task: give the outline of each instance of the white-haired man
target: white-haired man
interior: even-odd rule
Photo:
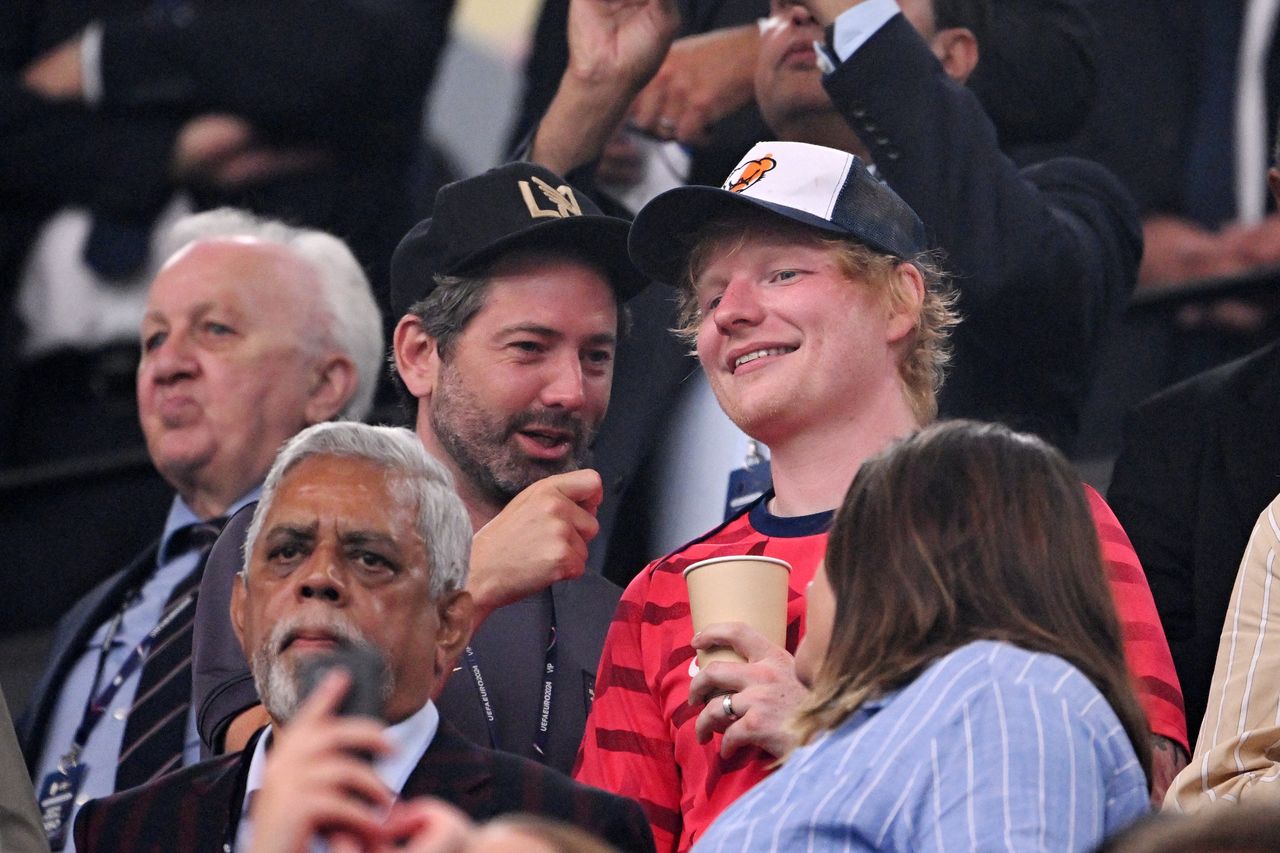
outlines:
[[[189,710],[191,625],[205,556],[221,520],[254,498],[279,446],[307,425],[341,417],[361,417],[368,412],[380,363],[382,325],[366,278],[346,246],[337,238],[223,209],[186,218],[170,234],[172,254],[151,285],[141,331],[142,353],[136,381],[140,418],[152,462],[177,493],[160,539],[128,567],[101,583],[59,622],[48,666],[22,724],[22,739],[52,845],[61,849],[76,808],[88,799],[141,783],[198,757],[198,740]]]
[[[430,698],[469,640],[473,607],[466,585],[471,538],[471,521],[446,468],[427,454],[417,435],[405,429],[338,423],[313,426],[289,441],[273,464],[247,532],[245,568],[231,594],[232,623],[272,722],[243,752],[190,767],[143,787],[88,805],[75,828],[81,850],[142,850],[158,845],[179,850],[256,849],[306,849],[315,832],[373,834],[395,798],[428,795],[449,801],[477,820],[517,810],[577,823],[628,849],[652,849],[638,805],[580,785],[534,762],[471,745],[443,719]],[[381,663],[369,678],[386,731],[362,721],[296,715],[307,688],[302,666],[318,656],[352,646],[371,650]],[[258,810],[248,806],[263,785],[264,769],[277,728],[282,751],[295,723],[307,727],[303,760],[288,761],[292,809]],[[351,748],[377,756],[368,762],[351,759]]]

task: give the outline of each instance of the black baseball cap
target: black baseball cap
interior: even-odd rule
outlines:
[[[628,221],[603,214],[596,204],[548,169],[530,162],[511,162],[477,176],[445,185],[436,195],[431,218],[419,222],[401,241],[391,259],[391,307],[400,316],[435,289],[435,275],[471,275],[502,255],[516,249],[534,248],[554,250],[599,265],[608,277],[619,304],[640,291],[649,281],[630,262],[627,250]]]
[[[671,284],[683,273],[692,242],[703,224],[729,212],[751,209],[763,210],[837,237],[853,239],[875,250],[906,259],[926,248],[925,228],[917,215],[894,191],[871,174],[860,158],[843,151],[805,143],[776,141],[756,143],[719,188],[700,186],[679,187],[658,195],[642,208],[631,227],[629,249],[632,260],[648,277]]]

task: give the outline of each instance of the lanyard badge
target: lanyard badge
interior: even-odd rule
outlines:
[[[126,611],[134,601],[134,592],[127,596],[106,631],[94,678],[82,717],[74,735],[71,749],[63,756],[55,770],[45,776],[37,793],[37,800],[50,849],[56,851],[63,849],[66,843],[70,816],[85,779],[88,767],[79,760],[81,752],[94,729],[122,686],[142,665],[160,633],[180,614],[195,602],[194,591],[170,606],[159,622],[131,651],[117,673],[101,691],[97,690],[107,658]]]
[[[51,850],[60,851],[65,847],[70,826],[70,818],[88,766],[78,762],[78,750],[73,749],[59,763],[57,768],[45,777],[39,789],[37,798],[44,830]]]

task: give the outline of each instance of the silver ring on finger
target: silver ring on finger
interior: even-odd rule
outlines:
[[[740,718],[740,714],[736,713],[733,707],[732,700],[732,694],[725,694],[722,701],[722,707],[726,715],[730,721],[736,721]]]

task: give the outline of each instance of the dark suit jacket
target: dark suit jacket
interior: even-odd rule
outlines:
[[[573,824],[595,834],[622,850],[653,851],[653,839],[643,812],[635,802],[575,783],[560,773],[515,756],[477,747],[442,720],[439,730],[400,794],[404,797],[433,796],[451,803],[478,821],[513,812],[527,813]],[[75,823],[75,842],[80,851],[174,851],[219,853],[225,838],[234,837],[253,749],[252,741],[246,750],[176,771],[150,784],[85,804]]]
[[[579,579],[555,584],[546,595],[532,597],[496,610],[474,635],[471,643],[495,717],[498,744],[492,744],[476,682],[465,664],[452,674],[437,701],[442,715],[473,741],[537,760],[533,739],[540,720],[543,695],[543,672],[552,601],[557,623],[557,652],[546,764],[566,773],[572,769],[590,706],[597,662],[621,589],[598,575],[588,573]],[[238,713],[259,702],[249,667],[231,629],[227,604],[254,504],[250,504],[231,518],[211,553],[202,582],[193,643],[193,698],[200,735],[208,748],[220,743],[226,726]]]
[[[1073,436],[1097,360],[1099,344],[1118,317],[1134,284],[1143,243],[1134,202],[1115,177],[1097,164],[1070,158],[1052,159],[1021,171],[1000,149],[993,126],[973,93],[949,79],[928,47],[903,16],[897,15],[824,80],[828,93],[871,154],[884,180],[921,216],[931,243],[946,251],[945,267],[955,275],[963,321],[953,335],[955,358],[940,400],[943,414],[1001,421],[1039,432],[1063,445]]]
[[[1189,734],[1195,741],[1204,713],[1222,628],[1232,589],[1249,535],[1260,513],[1280,491],[1280,447],[1276,427],[1280,414],[1280,341],[1244,358],[1204,373],[1164,391],[1139,406],[1127,421],[1124,445],[1114,470],[1107,498],[1130,537],[1145,570],[1172,652],[1185,699]]]
[[[45,669],[35,687],[26,709],[17,724],[18,737],[30,771],[34,772],[44,745],[45,732],[59,697],[63,681],[83,652],[86,644],[96,630],[116,612],[130,592],[141,585],[156,568],[156,541],[126,567],[103,581],[75,604],[57,623]]]
[[[547,593],[495,610],[470,640],[496,718],[497,744],[491,742],[476,684],[465,663],[451,675],[438,699],[442,714],[473,742],[537,760],[534,741],[541,713],[550,609],[547,601],[553,601],[557,627],[557,667],[554,678],[546,764],[566,774],[573,768],[594,693],[595,675],[605,637],[621,594],[620,588],[600,575],[587,572],[580,579],[554,584]]]
[[[1238,0],[1116,0],[1091,4],[1102,38],[1098,40],[1099,95],[1097,106],[1072,149],[1097,160],[1119,175],[1138,201],[1143,215],[1159,213],[1186,215],[1198,220],[1203,212],[1192,209],[1188,195],[1192,153],[1198,138],[1197,111],[1206,77],[1208,17],[1222,17],[1225,7],[1246,5]],[[1264,74],[1268,150],[1275,136],[1280,94],[1280,32],[1276,31],[1269,46]],[[1231,152],[1234,130],[1228,118],[1218,132],[1224,154],[1219,165],[1224,183],[1230,183],[1235,169]],[[1206,216],[1205,226],[1214,227],[1219,223]]]

